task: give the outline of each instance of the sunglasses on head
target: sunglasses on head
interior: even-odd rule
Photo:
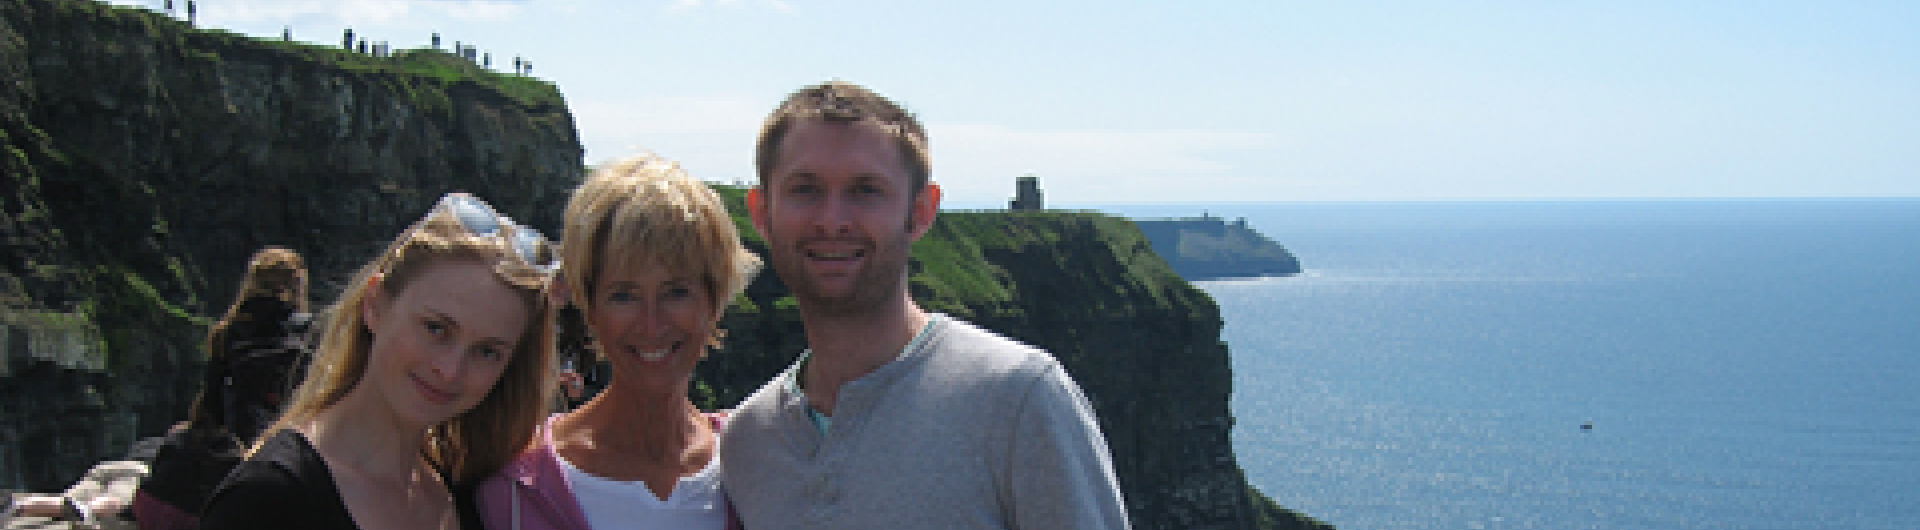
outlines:
[[[550,273],[557,269],[558,264],[550,242],[535,229],[514,222],[511,218],[501,214],[484,201],[468,193],[454,192],[443,196],[434,208],[434,212],[445,210],[464,228],[475,235],[483,237],[496,237],[506,241],[516,256],[525,264],[544,273]]]

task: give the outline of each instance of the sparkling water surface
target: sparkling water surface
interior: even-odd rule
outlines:
[[[1920,199],[1786,200],[1104,206],[1101,210],[1140,218],[1208,214],[1247,222],[1295,253],[1308,271],[1300,276],[1200,283],[1220,304],[1235,359],[1236,450],[1250,480],[1278,502],[1344,529],[1920,529]]]

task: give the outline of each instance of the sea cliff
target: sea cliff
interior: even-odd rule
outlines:
[[[944,212],[912,252],[910,289],[925,308],[963,318],[1020,341],[1046,349],[1063,363],[1092,401],[1109,443],[1136,529],[1326,528],[1316,521],[1276,505],[1246,483],[1233,452],[1230,433],[1234,421],[1228,406],[1233,382],[1228,346],[1219,339],[1222,319],[1212,298],[1175,274],[1133,222],[1106,214],[1079,212]],[[726,318],[727,348],[714,353],[700,371],[713,403],[723,406],[737,401],[792,362],[805,343],[793,297],[774,273],[760,275]],[[764,242],[739,218],[750,247],[764,255]],[[741,191],[723,188],[738,213]]]
[[[542,226],[555,226],[566,192],[582,175],[580,148],[571,117],[554,85],[534,79],[493,73],[448,53],[432,50],[381,58],[318,45],[253,39],[217,30],[201,30],[149,11],[80,0],[11,0],[0,3],[0,230],[0,331],[7,349],[0,372],[0,488],[50,489],[72,480],[96,459],[119,455],[137,437],[155,435],[180,418],[196,385],[205,325],[230,302],[249,254],[265,244],[285,245],[304,253],[315,272],[315,294],[329,297],[357,266],[448,189],[465,189],[492,199],[506,212]]]
[[[1302,271],[1299,262],[1287,249],[1252,228],[1242,219],[1229,222],[1222,218],[1204,215],[1192,218],[1140,219],[1135,222],[1152,242],[1155,249],[1183,278],[1195,281],[1245,277],[1276,276],[1297,274]]]
[[[0,379],[0,487],[57,491],[97,459],[118,457],[134,439],[156,435],[182,416],[204,359],[198,345],[208,323],[231,299],[247,255],[264,244],[288,245],[309,257],[321,301],[333,296],[355,267],[444,192],[460,188],[487,198],[508,214],[553,233],[566,192],[582,178],[580,145],[558,88],[539,80],[493,72],[434,49],[375,57],[325,46],[253,39],[187,25],[151,12],[78,0],[18,0],[0,4],[0,161],[6,192],[0,196],[0,341],[6,348]],[[923,304],[1053,351],[1088,392],[1110,441],[1136,529],[1297,528],[1318,524],[1273,505],[1245,483],[1231,448],[1231,370],[1217,306],[1175,273],[1132,221],[1094,213],[948,213],[915,249],[911,289]],[[727,345],[700,368],[700,399],[718,407],[735,402],[793,359],[805,341],[791,297],[775,274],[762,274],[726,317]],[[741,190],[719,187],[736,204]]]

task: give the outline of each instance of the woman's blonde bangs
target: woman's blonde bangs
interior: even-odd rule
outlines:
[[[675,276],[700,278],[712,293],[717,310],[723,310],[730,299],[741,291],[758,267],[758,259],[743,249],[730,216],[716,193],[681,170],[677,164],[657,157],[645,156],[616,161],[600,168],[577,191],[567,210],[568,224],[562,246],[563,260],[569,272],[565,277],[577,300],[592,300],[592,283],[604,276],[633,272],[627,267],[662,266]]]

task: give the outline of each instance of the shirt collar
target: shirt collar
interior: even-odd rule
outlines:
[[[945,315],[940,313],[928,313],[929,320],[902,349],[895,359],[906,356],[919,349],[929,339],[936,324],[946,319]],[[801,382],[804,367],[811,357],[811,348],[803,350],[786,385],[792,397],[802,403],[808,403]],[[807,405],[806,414],[823,435],[830,427],[831,418]]]

